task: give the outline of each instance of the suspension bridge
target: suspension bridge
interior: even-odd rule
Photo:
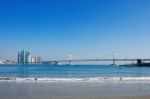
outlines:
[[[115,65],[117,61],[118,62],[135,62],[137,63],[131,65],[135,65],[140,66],[145,65],[149,65],[150,67],[150,59],[146,59],[132,58],[115,58],[115,53],[113,52],[112,58],[104,58],[90,59],[71,59],[73,58],[64,60],[58,60],[44,61],[41,63],[46,64],[53,64],[66,63],[71,64],[73,61],[73,63],[78,62],[98,62],[102,61],[107,62],[112,62],[112,65]]]

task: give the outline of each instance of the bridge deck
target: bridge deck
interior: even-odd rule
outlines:
[[[72,60],[58,60],[46,61],[49,62],[80,62],[93,61],[135,61],[139,60],[144,61],[150,61],[150,59],[74,59]]]

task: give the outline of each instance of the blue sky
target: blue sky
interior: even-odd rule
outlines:
[[[150,45],[149,47],[150,39],[150,0],[0,0],[0,59],[11,59],[16,60],[17,56],[17,51],[24,49],[30,51],[34,55],[42,56],[42,58],[48,60],[53,59],[57,59],[68,58],[68,54],[72,54],[74,58],[98,58],[114,51],[116,52],[116,57],[145,58],[150,58]],[[107,56],[110,58],[112,56]]]

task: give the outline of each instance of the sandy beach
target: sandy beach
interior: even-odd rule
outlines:
[[[58,96],[52,97],[53,96],[45,97],[47,96],[43,97],[37,96],[39,97],[35,96],[30,97],[24,96],[18,96],[16,97],[6,97],[8,98],[1,97],[1,99],[150,99],[150,96],[122,96],[118,97],[110,96],[112,97],[108,96],[110,97],[104,96],[106,97],[100,96],[95,97],[97,96],[83,96],[85,97],[81,96],[83,97],[79,96],[66,96],[56,97]]]
[[[15,81],[1,81],[0,84],[0,99],[150,99],[150,81],[115,81],[91,82],[50,82],[44,81],[46,82],[30,81],[23,82]]]

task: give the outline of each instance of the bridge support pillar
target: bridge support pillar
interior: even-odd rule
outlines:
[[[71,64],[72,60],[70,60],[68,61],[69,65],[73,64],[72,63]]]
[[[142,65],[142,60],[141,59],[137,59],[137,64],[138,66]]]
[[[113,60],[113,64],[111,65],[115,65],[116,60],[114,58]]]

